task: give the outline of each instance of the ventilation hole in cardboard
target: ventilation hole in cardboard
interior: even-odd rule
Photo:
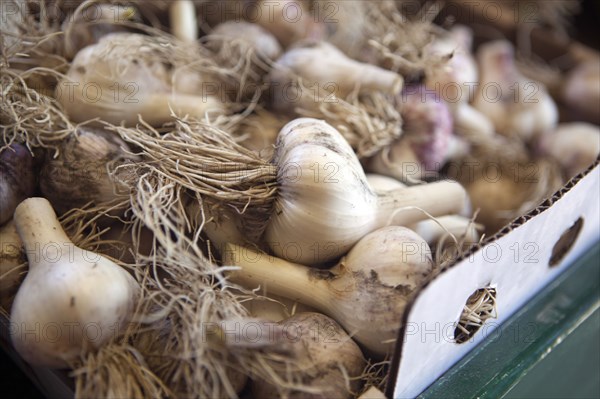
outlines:
[[[468,298],[454,332],[454,339],[456,343],[463,343],[468,341],[481,328],[485,321],[491,318],[497,318],[496,305],[496,289],[491,287],[485,287],[477,290]]]
[[[569,251],[572,247],[576,240],[583,226],[584,218],[579,217],[571,227],[570,227],[563,233],[555,244],[553,248],[549,262],[549,266],[552,267],[557,266]]]

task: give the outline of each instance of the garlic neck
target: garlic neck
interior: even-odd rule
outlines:
[[[44,260],[45,248],[48,244],[55,243],[59,249],[66,244],[72,244],[72,242],[63,229],[59,222],[53,209],[48,201],[43,198],[29,198],[24,201],[16,208],[14,216],[14,222],[25,249],[31,270],[38,265],[40,259]]]
[[[283,260],[265,253],[255,251],[248,248],[232,244],[226,244],[222,255],[224,265],[241,266],[241,270],[230,273],[230,281],[248,288],[255,288],[259,286],[268,294],[279,295],[323,311],[331,307],[331,299],[326,282],[318,277],[311,277],[311,272],[318,273],[323,273],[316,269],[312,270],[307,267]]]
[[[467,199],[467,195],[464,189],[459,183],[450,181],[442,181],[425,184],[389,191],[378,196],[378,203],[376,219],[376,223],[379,228],[388,225],[396,225],[405,226],[428,218],[424,211],[435,217],[445,215],[458,213],[462,210]]]

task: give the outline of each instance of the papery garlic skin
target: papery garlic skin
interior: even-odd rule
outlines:
[[[493,41],[480,46],[477,56],[479,63],[481,75],[473,106],[488,117],[494,125],[496,132],[509,137],[518,137],[523,140],[527,141],[555,127],[558,120],[558,110],[556,105],[541,82],[527,81],[518,70],[515,64],[513,45],[506,41]]]
[[[294,380],[301,381],[302,385],[309,387],[319,393],[313,393],[290,389],[283,389],[285,397],[313,399],[322,398],[352,398],[360,383],[359,377],[364,369],[366,362],[359,348],[335,321],[324,315],[317,313],[302,312],[280,322],[283,333],[280,339],[282,345],[286,345],[291,353],[292,364],[289,370]],[[258,379],[252,382],[251,390],[255,398],[274,398],[280,396],[282,389],[269,384],[265,381]],[[350,378],[349,388],[346,385],[345,375]],[[275,362],[274,366],[280,371],[286,370],[283,366],[277,367]]]
[[[274,211],[265,232],[265,240],[275,255],[291,261],[308,265],[318,265],[338,258],[347,252],[357,241],[370,232],[386,225],[400,225],[413,223],[427,217],[417,207],[437,216],[459,212],[465,205],[466,193],[460,184],[448,181],[437,182],[398,190],[377,196],[368,185],[363,169],[351,147],[338,131],[324,121],[308,118],[299,118],[287,124],[279,134],[273,162],[277,167],[279,188]]]
[[[140,116],[146,123],[157,127],[173,119],[172,113],[182,116],[187,115],[201,119],[208,115],[219,115],[225,113],[225,106],[218,97],[206,94],[203,85],[205,78],[191,71],[181,70],[169,71],[163,61],[156,59],[148,45],[149,37],[131,33],[113,33],[100,39],[97,44],[86,47],[77,53],[64,79],[58,83],[55,96],[71,119],[76,122],[82,122],[97,118],[112,124],[134,126],[138,123]]]
[[[556,159],[561,165],[565,172],[566,177],[569,178],[587,169],[600,155],[600,128],[595,125],[583,122],[574,122],[570,123],[559,124],[554,131],[544,135],[540,139],[538,145],[538,151],[544,154],[549,155]]]
[[[43,195],[48,199],[59,214],[63,213],[73,208],[82,207],[90,202],[96,205],[109,203],[119,199],[128,200],[130,189],[125,182],[119,181],[118,177],[127,178],[125,170],[116,174],[117,179],[112,178],[109,174],[109,168],[139,162],[139,157],[131,153],[129,146],[115,134],[101,129],[84,126],[79,128],[74,134],[61,143],[60,152],[56,158],[52,158],[48,155],[41,172],[40,189]],[[118,214],[120,210],[114,210]]]
[[[26,198],[34,194],[36,187],[36,178],[34,170],[34,160],[28,148],[21,144],[16,143],[2,149],[0,153],[0,225],[4,224],[12,218],[15,209],[20,202]]]
[[[310,110],[318,108],[321,101],[335,101],[335,97],[346,98],[354,89],[360,93],[379,92],[394,94],[399,93],[403,84],[403,78],[397,74],[367,63],[362,63],[348,57],[333,45],[326,42],[305,41],[290,49],[279,58],[269,76],[269,80],[272,86],[271,92],[272,96],[271,103],[273,110],[294,114],[297,107]]]
[[[14,347],[24,360],[34,365],[59,368],[68,366],[86,350],[99,346],[116,337],[127,324],[134,310],[140,287],[133,277],[122,268],[100,255],[76,247],[64,233],[48,201],[42,198],[31,198],[22,202],[16,210],[14,219],[17,230],[26,250],[29,263],[29,271],[16,296],[11,310],[11,322],[16,327],[11,336]],[[54,336],[48,335],[50,330],[54,331]],[[36,334],[28,334],[32,331],[40,331]]]
[[[239,271],[232,272],[230,276],[232,281],[248,288],[265,287],[271,292],[316,308],[338,321],[354,339],[374,354],[384,355],[393,349],[405,308],[411,295],[427,278],[433,268],[430,249],[425,241],[409,229],[397,226],[390,226],[365,235],[336,266],[328,270],[319,270],[289,262],[269,255],[233,245],[228,245],[228,249],[224,254],[224,264],[242,267]]]

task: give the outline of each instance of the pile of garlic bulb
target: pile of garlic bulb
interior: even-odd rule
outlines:
[[[480,40],[468,26],[442,27],[409,18],[394,1],[366,2],[287,0],[78,2],[9,1],[19,12],[3,17],[1,48],[5,106],[0,112],[0,240],[0,304],[17,328],[10,336],[15,350],[31,365],[55,368],[77,368],[77,394],[196,396],[356,397],[368,390],[364,369],[393,355],[406,310],[422,288],[439,271],[545,199],[596,161],[600,152],[600,129],[597,124],[597,62],[587,59],[566,72],[559,87],[548,88],[520,69],[514,44],[504,39]],[[126,348],[135,359],[136,382],[118,382],[104,375],[96,380],[81,371],[106,366],[94,356],[107,348],[119,357]],[[61,339],[24,334],[39,325],[56,326]],[[587,121],[562,121],[564,106]],[[253,340],[241,333],[251,326],[267,340]],[[32,47],[30,37],[45,37]],[[90,325],[100,332],[90,338]]]

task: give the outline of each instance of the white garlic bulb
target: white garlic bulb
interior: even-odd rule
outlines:
[[[159,126],[173,119],[172,113],[182,116],[187,115],[201,119],[208,115],[219,115],[225,112],[225,106],[219,97],[208,94],[205,78],[185,68],[171,71],[152,46],[159,48],[161,43],[154,43],[152,37],[131,33],[113,33],[101,38],[96,44],[86,47],[77,53],[64,79],[58,83],[55,96],[71,119],[77,123],[97,118],[113,124],[135,126],[141,117],[145,122],[153,126]]]
[[[363,169],[352,149],[339,132],[324,121],[307,118],[301,118],[288,123],[279,134],[273,162],[277,167],[277,176],[279,188],[274,210],[265,233],[266,242],[277,256],[297,263],[316,265],[339,258],[366,234],[387,225],[407,225],[426,218],[422,210],[436,216],[461,212],[466,200],[466,193],[459,183],[444,181],[405,188],[378,195],[369,187]]]
[[[326,42],[305,41],[290,49],[279,58],[269,76],[272,97],[271,102],[273,108],[278,111],[293,114],[296,107],[312,110],[319,106],[320,101],[334,101],[336,97],[344,98],[354,90],[358,90],[359,93],[378,92],[394,94],[399,93],[403,84],[403,78],[398,74],[367,63],[362,63],[348,57],[333,45]]]

